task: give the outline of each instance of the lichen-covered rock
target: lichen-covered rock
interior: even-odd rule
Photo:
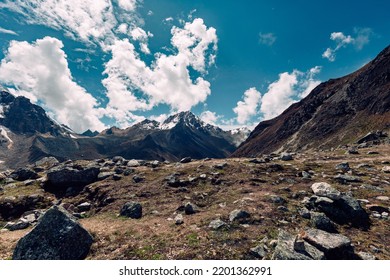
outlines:
[[[53,206],[43,216],[33,230],[21,239],[18,242],[13,254],[13,260],[79,260],[84,259],[87,255],[93,242],[93,238],[64,208],[57,206]]]
[[[121,209],[120,214],[122,216],[128,217],[134,219],[140,219],[142,216],[142,207],[140,203],[136,202],[126,202]]]
[[[278,236],[277,244],[272,259],[275,260],[320,260],[325,259],[324,253],[308,243],[301,240],[299,241],[299,246],[297,246],[297,240],[297,236],[289,233],[281,229]]]

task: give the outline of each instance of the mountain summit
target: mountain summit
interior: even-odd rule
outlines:
[[[390,129],[390,46],[385,49],[372,61],[354,73],[338,79],[333,79],[319,85],[305,98],[299,102],[292,105],[279,116],[273,119],[261,122],[254,130],[249,137],[232,156],[255,156],[276,151],[285,150],[298,151],[313,148],[329,148],[341,145],[354,143],[371,131],[386,130]]]
[[[145,120],[125,129],[114,127],[105,130],[100,133],[88,131],[80,135],[75,133],[69,128],[63,125],[59,125],[48,116],[43,108],[33,104],[25,97],[15,97],[4,89],[0,93],[0,160],[1,168],[17,167],[32,163],[44,157],[53,156],[60,160],[94,159],[117,156],[122,156],[126,158],[131,158],[153,160],[165,160],[176,161],[188,156],[197,159],[209,157],[216,158],[223,158],[229,156],[236,148],[249,134],[247,130],[233,131],[226,131],[202,121],[191,112],[181,112],[171,116],[161,123],[151,120]]]

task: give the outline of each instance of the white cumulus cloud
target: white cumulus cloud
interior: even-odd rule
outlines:
[[[123,9],[127,11],[134,11],[136,7],[137,1],[138,0],[118,0],[118,5]]]
[[[261,93],[254,88],[251,88],[244,92],[243,101],[238,102],[236,107],[232,110],[237,114],[237,122],[240,124],[244,124],[249,121],[251,117],[256,115],[257,113],[258,115],[258,107],[260,106],[261,100]]]
[[[5,54],[5,58],[0,62],[0,81],[8,86],[16,88],[12,93],[24,95],[29,98],[34,102],[40,100],[45,108],[49,109],[57,121],[67,125],[76,131],[81,132],[87,129],[101,130],[105,127],[99,119],[99,112],[96,108],[98,102],[86,90],[75,83],[68,67],[67,58],[65,53],[62,49],[63,45],[60,40],[50,37],[45,37],[32,43],[12,41],[8,49]]]
[[[217,125],[217,123],[221,116],[219,116],[214,112],[208,110],[203,112],[199,115],[200,119],[206,123],[214,125]]]
[[[103,45],[112,41],[116,37],[113,31],[118,24],[117,18],[123,18],[120,13],[133,13],[136,8],[136,0],[118,0],[118,5],[122,10],[114,12],[114,6],[111,0],[69,0],[65,1],[55,0],[6,0],[0,4],[0,8],[4,9],[8,9],[14,12],[21,14],[26,22],[30,24],[39,24],[47,26],[57,30],[63,31],[66,35],[75,39],[79,39],[85,42],[97,42]],[[137,20],[136,16],[124,18]]]
[[[357,50],[361,50],[364,46],[370,42],[370,38],[373,34],[373,31],[369,28],[354,28],[355,37],[350,35],[346,35],[342,32],[332,32],[329,38],[337,44],[334,48],[329,47],[323,52],[322,57],[327,59],[331,62],[334,62],[336,59],[336,52],[343,48],[347,47],[349,45],[354,45]]]
[[[161,104],[168,104],[173,111],[188,111],[195,105],[204,101],[211,92],[210,83],[200,76],[193,80],[190,75],[190,67],[202,74],[206,72],[208,66],[214,62],[209,59],[216,50],[217,38],[215,29],[206,27],[201,19],[196,19],[192,22],[185,24],[183,28],[173,27],[171,31],[172,35],[172,44],[177,51],[170,55],[159,53],[155,54],[156,59],[151,66],[146,65],[141,59],[133,43],[126,39],[116,40],[110,48],[112,58],[106,63],[104,74],[108,76],[103,80],[103,84],[106,88],[109,101],[107,110],[112,118],[118,119],[129,114],[134,111],[151,109],[155,106]],[[135,36],[144,36],[144,33],[138,30]]]
[[[290,73],[286,72],[279,74],[279,79],[268,86],[268,90],[262,98],[261,103],[260,112],[262,113],[265,120],[273,118],[279,115],[291,105],[307,95],[321,82],[315,79],[315,75],[319,73],[321,69],[318,65],[305,72],[295,70]]]

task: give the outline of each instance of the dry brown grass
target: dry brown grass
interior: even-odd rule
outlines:
[[[270,240],[277,237],[278,229],[283,228],[296,233],[309,223],[296,213],[301,204],[302,197],[293,198],[293,193],[304,190],[311,196],[310,186],[315,182],[327,181],[343,192],[351,191],[356,198],[364,198],[376,203],[375,197],[379,195],[390,196],[390,175],[380,171],[383,165],[381,161],[390,160],[390,146],[379,146],[372,148],[360,150],[360,155],[345,155],[341,149],[331,152],[309,152],[297,155],[293,162],[281,162],[277,160],[267,164],[257,164],[249,163],[248,159],[231,159],[204,161],[197,161],[180,165],[173,163],[153,169],[148,167],[137,167],[135,173],[146,178],[142,183],[134,183],[131,175],[116,182],[110,179],[90,185],[87,190],[76,197],[66,198],[62,201],[76,204],[86,201],[93,202],[93,209],[80,222],[96,239],[87,258],[91,259],[241,259],[252,258],[248,253],[249,249],[256,246],[265,236]],[[390,259],[390,250],[385,246],[390,243],[390,231],[389,220],[380,220],[372,219],[372,225],[368,232],[346,226],[338,226],[338,230],[350,237],[357,251],[371,252],[370,246],[374,245],[383,251],[375,255],[382,259]],[[336,164],[347,160],[354,169],[358,163],[371,163],[375,170],[357,170],[364,183],[382,187],[383,191],[379,192],[360,188],[361,183],[341,185],[333,181],[332,177],[337,174]],[[230,228],[219,231],[212,231],[207,227],[211,220],[218,218],[228,222],[229,212],[239,208],[251,212],[251,219],[248,225],[230,224]],[[220,185],[213,185],[210,179],[200,180],[182,189],[167,186],[164,180],[167,175],[177,172],[183,180],[203,174],[222,180]],[[0,258],[8,259],[18,239],[29,231],[28,230],[13,232],[0,232]],[[118,216],[121,205],[130,200],[139,201],[143,206],[143,217],[138,220],[127,219]],[[200,212],[193,215],[184,215],[184,225],[175,225],[173,219],[178,212],[177,208],[190,201],[200,206]],[[269,195],[277,195],[286,199],[288,212],[277,210],[278,205],[270,202]],[[298,172],[304,170],[313,170],[315,174],[312,179],[305,180],[297,176]],[[283,171],[269,171],[270,164],[275,163],[283,165]],[[113,197],[115,201],[105,206],[99,204],[104,197]],[[212,167],[220,162],[227,162],[228,166],[221,171]],[[377,150],[380,155],[365,155],[370,150]],[[390,202],[380,202],[385,206],[390,207]],[[8,195],[6,190],[3,195]]]

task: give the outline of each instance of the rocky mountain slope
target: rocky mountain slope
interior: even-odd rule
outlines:
[[[353,143],[370,132],[378,130],[388,132],[390,128],[390,47],[387,47],[372,61],[359,70],[347,76],[320,84],[305,98],[299,102],[294,104],[279,116],[273,119],[261,122],[254,130],[249,137],[232,156],[253,156],[280,150],[289,150],[296,151],[310,149],[325,149]]]
[[[315,152],[291,154],[272,154],[259,158],[243,158],[183,161],[183,163],[131,160],[120,157],[90,161],[69,161],[62,163],[53,158],[46,158],[23,169],[0,173],[0,242],[0,259],[84,259],[299,259],[390,259],[389,243],[390,239],[389,215],[390,211],[390,145],[370,145],[352,154],[343,149],[336,149],[330,152]]]
[[[16,97],[3,90],[0,94],[0,158],[2,169],[9,167],[20,167],[48,156],[54,156],[61,161],[69,159],[96,159],[104,157],[123,156],[128,158],[168,160],[175,161],[179,160],[183,157],[202,158],[208,157],[223,158],[231,154],[236,148],[249,134],[248,130],[232,131],[224,131],[214,126],[205,123],[190,112],[182,112],[172,116],[162,123],[146,120],[126,129],[111,128],[99,133],[87,131],[80,136],[64,125],[58,124],[48,117],[42,108],[32,104],[26,97]]]

